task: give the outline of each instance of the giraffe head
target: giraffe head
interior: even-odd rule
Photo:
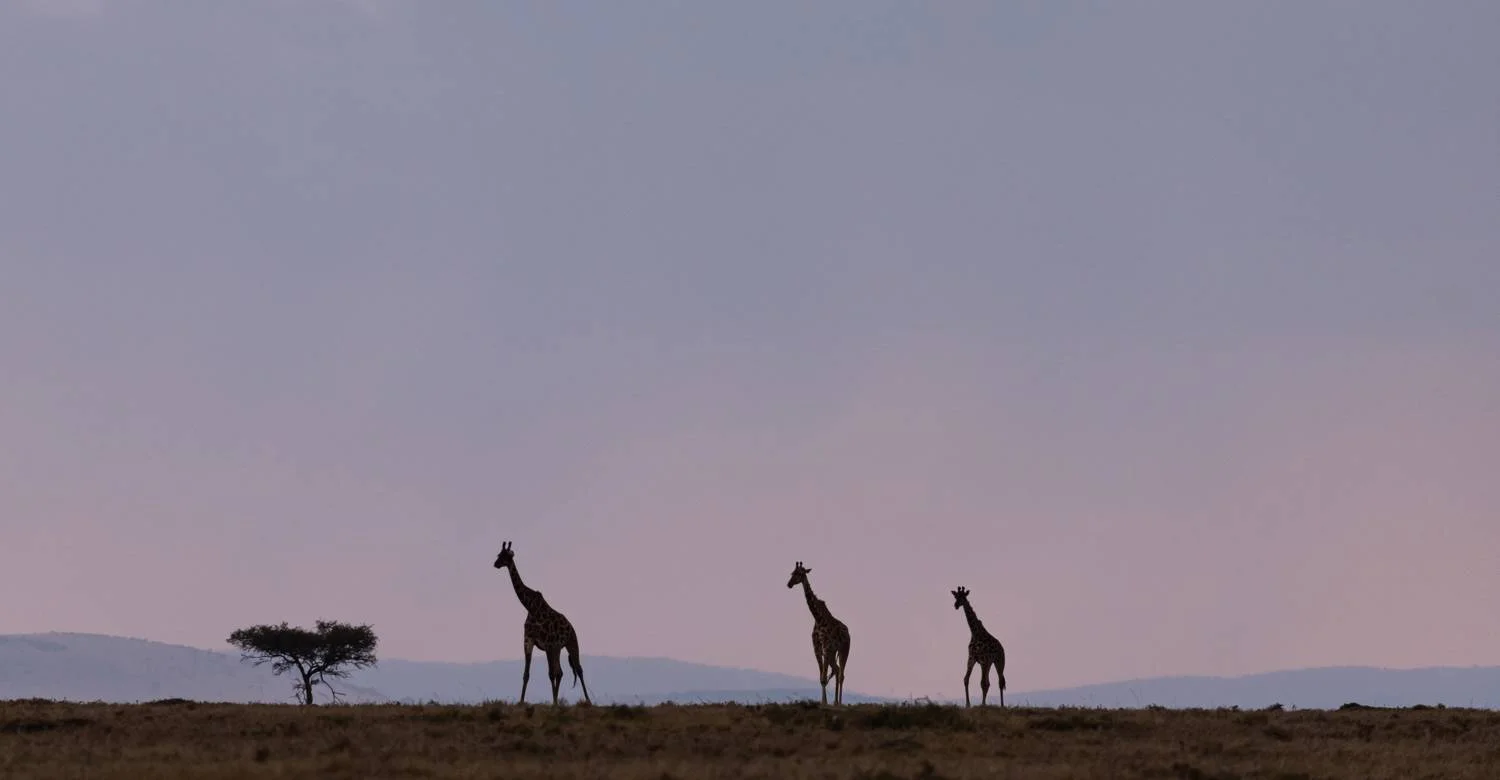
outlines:
[[[502,549],[498,555],[494,563],[494,567],[498,569],[503,569],[512,565],[514,560],[513,551],[511,547],[511,542],[503,542]]]
[[[968,606],[968,600],[969,592],[964,586],[960,586],[955,590],[951,592],[955,600],[954,605],[955,610]]]
[[[802,561],[797,561],[787,585],[789,589],[794,587],[807,581],[807,576],[811,570],[804,567]]]

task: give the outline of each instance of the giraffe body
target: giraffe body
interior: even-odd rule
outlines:
[[[963,586],[952,592],[955,599],[955,609],[963,609],[971,632],[971,637],[968,647],[968,658],[964,681],[966,706],[971,706],[969,683],[976,664],[980,666],[981,674],[980,684],[982,706],[987,703],[987,695],[990,688],[990,667],[995,668],[1000,698],[1000,706],[1004,706],[1004,691],[1007,683],[1004,675],[1005,653],[1002,643],[986,629],[968,601],[969,591]]]
[[[559,703],[559,688],[563,677],[561,654],[566,650],[575,685],[582,684],[585,702],[591,703],[583,673],[576,631],[567,618],[547,603],[541,592],[527,587],[518,573],[510,543],[506,541],[494,565],[498,568],[508,569],[514,590],[527,615],[523,628],[523,676],[520,702],[524,703],[529,680],[534,649],[541,649],[546,656],[554,706]]]
[[[834,703],[841,706],[846,663],[850,650],[850,634],[846,625],[832,615],[825,602],[814,594],[807,577],[809,571],[798,561],[787,588],[802,584],[807,604],[814,619],[812,643],[816,661],[818,665],[823,705],[828,703],[827,687],[831,678],[835,685]]]

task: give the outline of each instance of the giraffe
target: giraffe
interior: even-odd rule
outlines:
[[[531,589],[524,584],[516,566],[511,543],[506,541],[493,566],[498,569],[507,569],[516,594],[527,615],[524,625],[524,652],[522,689],[519,701],[523,704],[529,680],[533,648],[539,648],[546,653],[554,707],[559,703],[559,687],[562,680],[561,652],[566,649],[575,685],[582,683],[585,702],[591,704],[581,665],[577,634],[567,618],[548,604],[540,591]]]
[[[968,601],[969,591],[962,586],[951,592],[955,600],[954,609],[963,609],[971,632],[966,673],[964,679],[966,706],[971,706],[969,690],[969,684],[973,669],[977,662],[981,669],[981,678],[982,706],[987,703],[987,693],[990,688],[989,669],[994,666],[998,680],[1000,706],[1004,707],[1004,691],[1006,687],[1006,680],[1004,675],[1005,653],[1001,642],[988,632]]]
[[[798,561],[787,584],[788,590],[801,583],[807,604],[814,619],[812,640],[815,657],[818,663],[823,705],[828,704],[827,687],[832,672],[835,683],[835,705],[841,705],[846,663],[850,650],[850,635],[847,626],[832,615],[825,602],[814,594],[807,576],[811,570],[804,567],[802,562]]]

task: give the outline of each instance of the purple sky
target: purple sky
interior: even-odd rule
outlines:
[[[0,632],[92,630],[216,648],[242,624],[324,617],[375,623],[387,657],[470,660],[519,657],[523,612],[491,560],[512,539],[523,574],[576,624],[585,654],[653,655],[814,675],[806,605],[784,585],[796,559],[853,636],[848,687],[877,694],[957,694],[968,634],[948,592],[960,583],[1009,654],[1013,691],[1178,672],[1232,674],[1310,665],[1500,664],[1500,477],[1500,4],[1485,2],[797,3],[206,2],[39,0],[0,8]]]

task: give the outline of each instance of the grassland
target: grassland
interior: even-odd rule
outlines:
[[[1389,710],[1352,707],[1337,711],[963,709],[938,705],[854,706],[836,710],[812,705],[606,707],[382,705],[318,707],[198,704],[179,701],[129,705],[0,701],[0,777],[45,780],[56,778],[651,778],[1199,778],[1486,778],[1500,775],[1500,712],[1436,708]]]

